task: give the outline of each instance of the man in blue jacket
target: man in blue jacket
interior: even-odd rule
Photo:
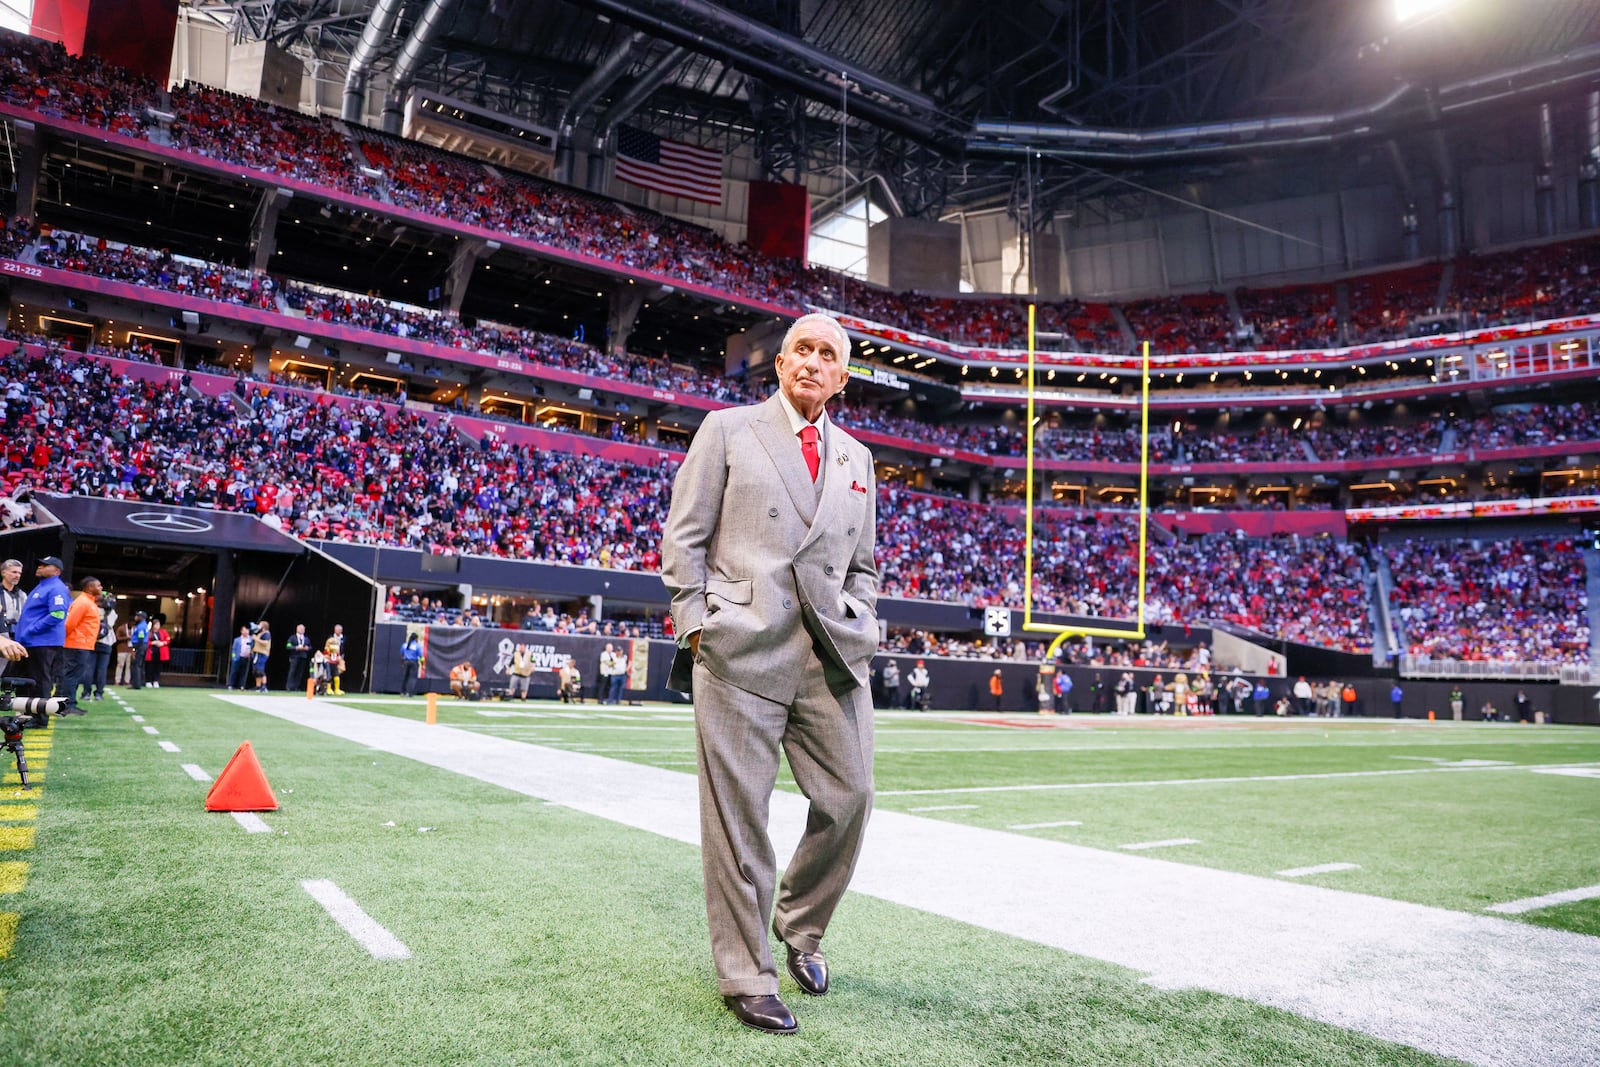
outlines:
[[[35,684],[33,695],[43,698],[51,697],[58,684],[66,632],[66,616],[72,594],[60,576],[65,566],[58,557],[45,556],[36,565],[37,584],[27,597],[16,625],[15,638],[28,652],[28,672]]]
[[[134,624],[130,630],[131,665],[130,678],[130,688],[140,691],[144,686],[146,656],[148,648],[150,626],[146,612],[136,612]]]

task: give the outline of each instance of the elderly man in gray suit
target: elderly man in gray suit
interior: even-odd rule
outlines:
[[[873,716],[867,670],[877,647],[874,472],[870,452],[826,417],[825,404],[847,383],[849,340],[835,319],[809,313],[793,323],[775,360],[780,390],[763,404],[713,412],[705,419],[676,478],[663,547],[663,573],[681,646],[669,685],[694,694],[703,859],[712,952],[724,1001],[743,1024],[770,1033],[793,1033],[798,1025],[781,997],[766,922],[786,945],[786,970],[804,993],[825,995],[830,978],[819,943],[853,873],[872,803]],[[806,828],[774,899],[776,863],[767,828],[770,798],[776,784],[780,744],[810,807]]]

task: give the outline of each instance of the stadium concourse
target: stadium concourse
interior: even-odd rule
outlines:
[[[1282,0],[1284,25],[1323,18],[1266,84],[1256,26],[1234,65],[1145,98],[1151,72],[1192,69],[1195,27],[1148,0],[1096,5],[907,0],[869,19],[842,0],[762,5],[562,0],[185,0],[167,61],[0,29],[1,558],[62,557],[74,583],[98,569],[119,611],[172,615],[176,647],[162,689],[113,686],[92,714],[24,735],[36,783],[0,782],[0,1045],[27,1063],[747,1062],[1022,1063],[1598,1064],[1600,700],[1600,9],[1565,0],[1469,50],[1470,25],[1391,46],[1329,38],[1332,3]],[[835,315],[850,339],[849,384],[827,411],[873,451],[880,643],[874,664],[876,809],[867,853],[828,949],[839,988],[807,1005],[801,1037],[773,1054],[717,1012],[699,909],[694,713],[665,682],[677,645],[660,571],[674,480],[707,413],[770,397],[784,324],[810,310]],[[623,129],[629,146],[708,138],[722,200],[677,197],[619,174]],[[271,804],[209,821],[199,801],[250,738]],[[785,770],[771,812],[781,853],[805,824],[806,800]],[[1050,663],[1025,611],[1051,626],[1141,633],[1072,642]],[[256,696],[212,692],[267,642]],[[792,195],[808,211],[786,228],[760,198]],[[282,640],[309,621],[312,636],[291,662]]]

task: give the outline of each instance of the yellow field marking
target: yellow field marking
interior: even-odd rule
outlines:
[[[18,923],[20,917],[18,913],[12,912],[0,913],[0,959],[9,958],[14,947]]]
[[[26,861],[7,861],[0,863],[0,894],[20,893],[26,884],[29,865]]]
[[[28,850],[34,848],[35,828],[31,826],[17,826],[15,827],[0,827],[0,851]]]
[[[1036,305],[1030,304],[1028,314],[1028,340],[1025,487],[1024,613],[1023,631],[1056,633],[1043,658],[1050,661],[1065,641],[1074,636],[1098,636],[1112,638],[1141,639],[1145,636],[1146,562],[1148,507],[1150,350],[1148,340],[1142,344],[1141,403],[1141,452],[1139,482],[1137,585],[1136,611],[1133,630],[1082,626],[1068,626],[1033,622],[1033,552],[1035,402],[1035,333]]]
[[[43,786],[41,782],[33,782],[31,790],[23,790],[15,787],[8,792],[0,791],[0,800],[27,801],[37,801],[42,796]]]
[[[0,804],[0,821],[18,821],[31,820],[37,816],[37,804]]]
[[[16,771],[0,776],[0,786],[18,786],[22,784],[20,776]],[[42,771],[36,772],[30,764],[29,780],[32,785],[43,781],[44,775]]]

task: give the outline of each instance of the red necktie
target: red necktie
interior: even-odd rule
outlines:
[[[801,440],[802,452],[805,459],[813,482],[817,479],[820,467],[820,455],[817,444],[818,438],[818,428],[813,425],[807,425],[800,430],[799,435]]]

